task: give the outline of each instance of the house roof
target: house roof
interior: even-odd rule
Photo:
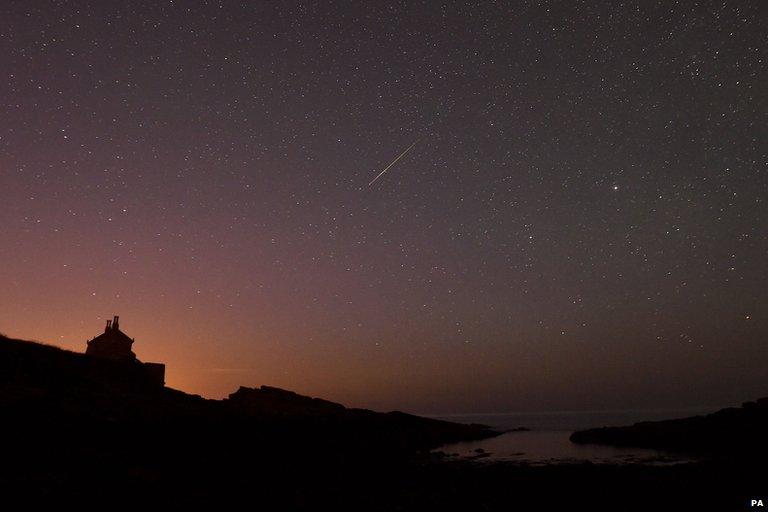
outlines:
[[[124,333],[118,328],[113,327],[89,341],[89,344],[96,342],[103,343],[125,344],[129,347],[133,344],[134,340]]]
[[[104,332],[87,342],[86,354],[101,357],[122,360],[136,360],[136,356],[131,349],[134,340],[120,330],[118,322],[119,317],[115,316],[113,321],[108,321]]]

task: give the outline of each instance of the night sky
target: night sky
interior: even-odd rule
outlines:
[[[768,169],[765,14],[759,2],[348,2],[51,2],[6,0],[0,6],[0,330],[9,336],[36,339],[78,351],[117,313],[139,359],[167,363],[167,385],[211,397],[224,397],[241,385],[274,385],[356,406],[427,413],[642,408],[729,405],[768,394]],[[412,145],[374,184],[370,181]]]

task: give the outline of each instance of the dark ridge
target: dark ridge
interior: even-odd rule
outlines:
[[[241,388],[224,400],[211,400],[162,386],[147,375],[139,361],[120,361],[77,353],[55,347],[0,336],[0,433],[5,441],[0,476],[0,487],[22,496],[56,502],[63,498],[93,502],[118,496],[140,501],[161,498],[165,504],[219,502],[224,491],[241,496],[256,481],[264,494],[260,503],[279,503],[289,508],[306,493],[322,493],[339,487],[334,475],[356,471],[380,473],[426,456],[429,450],[449,442],[486,438],[499,434],[486,427],[456,424],[399,413],[384,413],[347,408],[340,404],[271,387]]]
[[[72,507],[82,508],[141,509],[145,508],[237,510],[247,507],[262,510],[414,510],[561,510],[563,506],[588,510],[659,510],[659,504],[674,510],[732,510],[758,489],[761,474],[747,465],[686,466],[674,468],[610,467],[588,464],[543,467],[439,461],[427,451],[444,443],[497,435],[486,427],[427,419],[400,412],[376,413],[271,387],[241,388],[224,400],[209,400],[148,382],[138,365],[88,356],[41,344],[0,337],[0,433],[3,444],[0,482],[4,506],[14,510]]]
[[[768,398],[762,398],[755,401],[743,403],[740,408],[727,408],[708,415],[661,421],[635,423],[630,426],[598,428],[574,432],[570,438],[572,442],[583,444],[600,444],[660,449],[706,455],[755,458],[761,454],[768,455]]]
[[[231,423],[233,427],[249,424],[262,426],[280,424],[284,431],[305,429],[310,437],[318,427],[335,430],[330,437],[341,444],[346,434],[372,442],[390,442],[399,450],[424,451],[452,441],[481,439],[499,434],[484,426],[455,424],[401,413],[380,413],[359,409],[349,409],[340,404],[268,386],[257,389],[242,387],[224,400],[210,400],[158,385],[145,371],[142,363],[135,361],[121,361],[89,356],[34,342],[10,339],[3,336],[0,340],[0,406],[8,413],[11,423],[26,424],[34,418],[53,420],[62,425],[90,422],[128,426],[185,423],[193,429],[196,422],[224,424]],[[393,430],[387,436],[383,433],[388,429]]]

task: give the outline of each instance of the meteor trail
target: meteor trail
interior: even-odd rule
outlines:
[[[389,169],[398,161],[404,156],[416,145],[417,141],[415,141],[404,151],[387,166],[369,183],[369,187],[376,181]]]

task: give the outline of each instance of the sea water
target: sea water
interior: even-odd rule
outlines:
[[[609,426],[624,426],[643,421],[654,421],[702,415],[714,412],[718,408],[697,408],[690,409],[599,411],[567,411],[536,413],[470,414],[431,416],[437,419],[469,424],[474,423],[487,425],[495,429],[504,431],[524,427],[530,431],[508,432],[497,437],[478,441],[458,443],[444,446],[437,450],[456,458],[493,461],[513,461],[535,465],[584,462],[621,464],[634,463],[661,465],[694,461],[690,456],[659,450],[576,444],[569,441],[572,431]]]

